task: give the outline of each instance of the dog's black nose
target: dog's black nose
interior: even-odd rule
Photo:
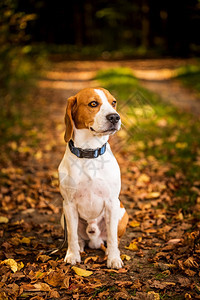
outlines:
[[[107,120],[113,124],[119,123],[117,122],[120,120],[120,116],[116,113],[112,114],[110,114],[106,116]]]

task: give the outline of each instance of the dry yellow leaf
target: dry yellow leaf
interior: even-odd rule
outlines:
[[[30,238],[24,237],[23,237],[21,241],[22,244],[26,244],[29,245],[31,241]]]
[[[137,244],[135,242],[131,242],[128,247],[126,245],[125,249],[131,250],[134,251],[138,251],[139,250]]]
[[[132,258],[130,256],[123,254],[121,256],[122,261],[126,260],[127,261],[128,261]]]
[[[7,259],[3,261],[0,263],[5,264],[11,268],[11,269],[14,273],[17,272],[18,268],[18,266],[17,262],[13,259]]]
[[[17,270],[20,271],[24,266],[23,262],[19,262],[18,264],[17,262]]]
[[[150,181],[150,177],[146,174],[142,174],[138,177],[137,181],[140,182],[145,183],[149,183]]]
[[[78,275],[83,277],[87,277],[93,274],[93,272],[92,271],[88,271],[84,269],[82,269],[74,266],[73,265],[72,270],[74,270],[74,272]]]
[[[185,294],[185,299],[187,300],[192,299],[191,295],[188,293]]]
[[[154,199],[160,197],[160,192],[150,192],[152,193],[148,193],[145,198],[148,199]]]
[[[0,216],[0,223],[5,223],[3,224],[8,223],[9,219],[8,218],[4,216]]]
[[[183,214],[181,213],[183,212],[179,212],[175,217],[175,219],[179,220],[183,220],[184,218]]]
[[[160,298],[159,294],[153,291],[149,291],[148,294],[149,295],[153,295],[153,299],[151,296],[151,299],[156,300],[160,300]]]
[[[139,227],[140,225],[140,223],[136,221],[132,221],[128,223],[130,224],[129,225],[134,228],[135,227]]]
[[[166,270],[161,273],[165,276],[167,276],[171,275],[171,274],[170,270]]]

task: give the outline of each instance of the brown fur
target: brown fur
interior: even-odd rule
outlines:
[[[122,218],[119,222],[118,227],[118,240],[123,236],[126,230],[126,229],[128,222],[129,218],[127,213],[126,210]],[[122,203],[120,201],[120,207],[122,208],[124,207]]]
[[[82,129],[91,127],[94,121],[94,118],[98,111],[99,111],[102,104],[102,100],[101,99],[97,93],[95,93],[93,88],[85,88],[78,93],[74,96],[68,98],[65,119],[66,128],[65,135],[65,141],[68,142],[72,138],[73,130],[73,120],[77,129]],[[113,96],[105,89],[101,88],[97,88],[104,92],[110,104],[115,100]],[[100,104],[96,107],[91,107],[87,105],[92,101],[96,101]]]
[[[73,130],[73,117],[72,115],[73,111],[72,111],[76,104],[76,96],[71,96],[73,97],[68,98],[67,103],[67,105],[65,117],[66,130],[65,133],[64,138],[66,142],[70,142],[68,141],[72,138]]]

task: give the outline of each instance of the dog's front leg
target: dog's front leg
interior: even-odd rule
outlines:
[[[120,257],[120,252],[118,248],[118,235],[117,237],[118,229],[118,219],[119,221],[118,214],[119,208],[115,205],[110,204],[106,208],[106,218],[107,238],[107,255],[108,253],[107,266],[109,268],[113,268],[118,269],[122,267],[123,263]]]
[[[80,249],[78,241],[78,213],[74,203],[72,202],[65,202],[64,200],[63,205],[63,209],[65,216],[67,224],[68,242],[68,248],[64,261],[73,265],[81,261],[80,253]]]

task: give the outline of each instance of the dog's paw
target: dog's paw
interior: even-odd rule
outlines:
[[[68,263],[68,264],[75,265],[76,263],[80,263],[81,261],[80,253],[79,252],[77,253],[67,253],[64,259],[64,261]]]
[[[123,263],[120,257],[116,256],[118,257],[108,257],[107,262],[107,267],[110,268],[114,269],[118,269],[122,268],[123,264]]]

